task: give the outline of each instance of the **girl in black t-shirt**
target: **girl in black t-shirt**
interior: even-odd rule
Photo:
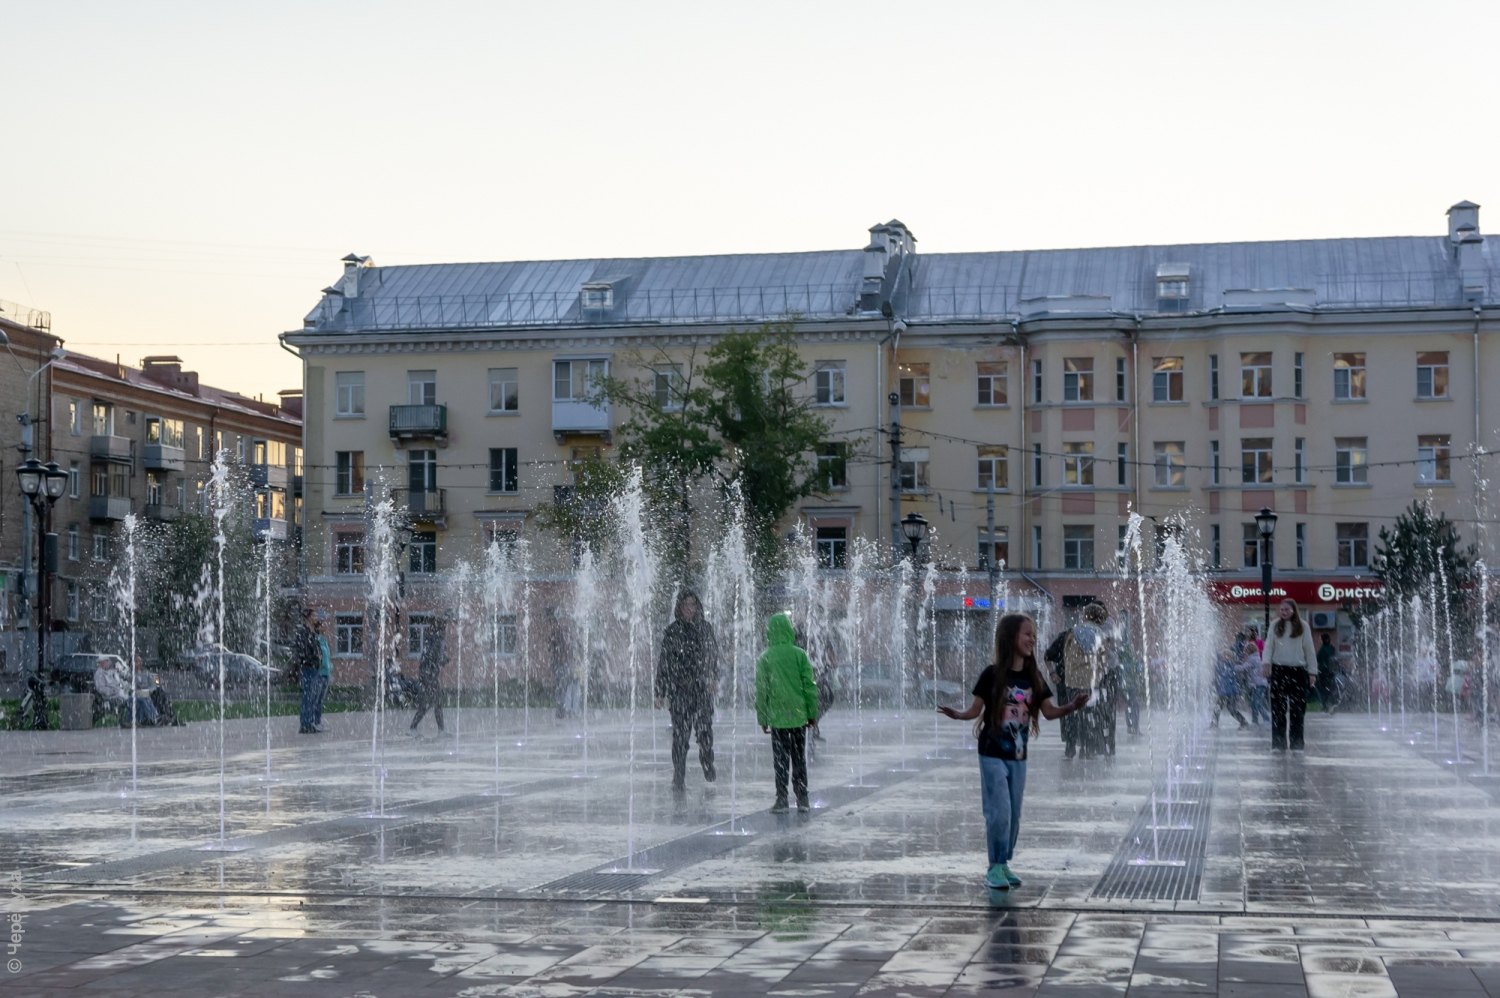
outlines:
[[[1016,845],[1025,783],[1027,748],[1030,734],[1039,730],[1039,715],[1053,721],[1081,709],[1088,702],[1089,691],[1081,691],[1069,704],[1059,707],[1052,702],[1053,693],[1041,675],[1034,656],[1037,638],[1033,621],[1024,614],[1003,615],[996,630],[994,663],[984,668],[973,688],[971,705],[964,711],[941,705],[937,710],[952,719],[971,720],[978,718],[978,748],[989,867],[985,881],[993,888],[1005,891],[1022,883],[1007,867]]]

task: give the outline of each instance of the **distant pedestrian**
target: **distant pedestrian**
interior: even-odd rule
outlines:
[[[1034,622],[1024,614],[1005,614],[996,628],[994,661],[981,672],[973,688],[971,705],[963,711],[944,705],[937,709],[947,717],[962,720],[978,720],[978,750],[989,865],[985,879],[989,886],[1000,891],[1021,886],[1021,881],[1008,868],[1017,841],[1024,793],[1029,735],[1039,730],[1039,715],[1053,721],[1076,713],[1088,703],[1089,691],[1080,690],[1070,702],[1060,707],[1053,703],[1051,690],[1039,671],[1034,653],[1037,641]]]
[[[554,607],[548,611],[551,629],[548,648],[556,707],[556,718],[563,719],[578,715],[581,708],[579,673],[580,664],[575,653],[575,643],[570,622],[560,608]]]
[[[426,712],[431,708],[437,728],[440,732],[444,730],[440,683],[442,670],[447,663],[444,632],[440,623],[426,633],[419,666],[419,694],[415,712],[410,727],[410,732],[415,736],[419,725]]]
[[[1328,633],[1323,633],[1316,655],[1317,667],[1317,690],[1320,702],[1325,712],[1329,715],[1335,714],[1337,706],[1338,680],[1340,672],[1338,653]]]
[[[330,661],[329,650],[320,613],[315,607],[304,608],[303,621],[293,638],[293,660],[298,667],[301,686],[301,697],[299,717],[299,733],[308,734],[322,731],[320,723],[322,701],[327,689]]]
[[[1254,726],[1270,721],[1269,696],[1269,680],[1264,671],[1257,632],[1253,626],[1249,626],[1244,633],[1244,639],[1239,645],[1241,660],[1240,670],[1246,690],[1251,722]]]
[[[656,708],[667,706],[671,717],[673,789],[684,790],[687,749],[690,736],[696,740],[705,781],[712,784],[716,779],[712,724],[719,677],[717,642],[712,626],[703,618],[701,603],[693,591],[685,589],[677,597],[673,621],[667,628],[662,640],[654,686]]]
[[[1278,751],[1304,749],[1304,721],[1307,691],[1315,685],[1317,674],[1317,661],[1310,630],[1302,619],[1295,601],[1289,598],[1283,600],[1278,607],[1278,618],[1266,640],[1263,656],[1263,673],[1270,681],[1272,748]]]
[[[816,724],[819,706],[818,691],[810,661],[804,651],[796,645],[794,629],[786,613],[777,613],[769,618],[766,629],[767,648],[757,661],[755,679],[755,705],[758,724],[772,737],[775,797],[771,812],[777,814],[788,812],[788,775],[799,813],[810,811],[806,766],[806,730]]]
[[[1248,727],[1246,719],[1237,708],[1239,689],[1239,660],[1232,645],[1231,646],[1220,651],[1215,659],[1215,690],[1216,698],[1209,727],[1218,727],[1221,710],[1227,710],[1238,722],[1240,729]]]

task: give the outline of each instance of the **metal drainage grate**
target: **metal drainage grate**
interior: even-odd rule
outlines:
[[[603,894],[615,894],[631,891],[639,887],[660,871],[655,869],[633,870],[606,870],[587,871],[566,877],[541,885],[538,890],[549,892],[592,895]]]
[[[1177,785],[1176,792],[1182,799],[1167,807],[1165,785],[1156,786],[1157,802],[1154,810],[1149,797],[1134,822],[1090,897],[1098,899],[1159,900],[1196,900],[1200,891],[1210,819],[1210,802],[1213,785],[1213,758],[1206,755],[1199,783]]]

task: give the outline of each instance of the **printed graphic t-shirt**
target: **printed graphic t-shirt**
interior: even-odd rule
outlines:
[[[1007,673],[1004,691],[1001,723],[997,728],[990,723],[992,692],[996,669],[993,664],[981,671],[971,694],[985,701],[984,720],[979,736],[978,749],[979,755],[1018,761],[1026,760],[1033,701],[1039,707],[1042,700],[1051,698],[1054,694],[1044,680],[1039,690],[1034,690],[1024,671],[1011,671]]]

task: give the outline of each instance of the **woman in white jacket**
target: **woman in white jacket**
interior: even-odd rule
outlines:
[[[1272,748],[1279,751],[1304,749],[1304,720],[1307,692],[1315,684],[1317,676],[1316,654],[1310,629],[1303,620],[1295,601],[1289,598],[1281,602],[1278,609],[1278,618],[1268,634],[1263,653],[1264,673],[1270,681]]]

